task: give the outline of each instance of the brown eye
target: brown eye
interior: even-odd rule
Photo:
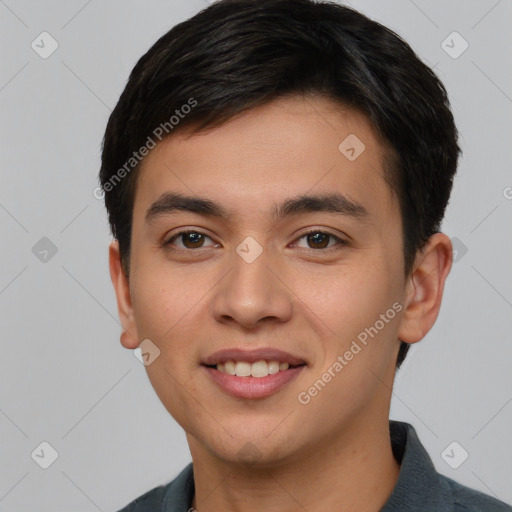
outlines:
[[[204,243],[206,239],[211,239],[206,235],[197,231],[183,231],[178,233],[172,237],[163,244],[166,246],[170,246],[175,245],[177,249],[196,249],[205,247]],[[177,241],[182,243],[174,243]]]
[[[318,233],[311,233],[307,235],[307,240],[311,247],[311,243],[312,244],[312,248],[326,248],[329,242],[329,239],[330,235],[320,232],[316,232]]]
[[[339,249],[343,246],[348,245],[345,241],[338,237],[330,233],[318,230],[314,230],[304,234],[298,239],[299,241],[305,239],[307,246],[302,245],[298,245],[304,248],[316,250],[325,249],[328,251]]]
[[[188,248],[194,248],[201,247],[204,242],[204,235],[197,233],[193,232],[181,235],[181,238],[184,245]]]

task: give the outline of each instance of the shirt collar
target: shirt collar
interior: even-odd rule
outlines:
[[[428,454],[419,439],[413,426],[408,423],[390,420],[389,424],[390,428],[391,443],[394,457],[400,464],[400,470],[397,482],[391,494],[380,512],[392,512],[402,510],[442,510],[441,505],[447,502],[447,489],[440,484],[439,476]]]
[[[408,423],[391,420],[389,422],[391,442],[394,457],[400,464],[400,470],[398,480],[391,494],[380,512],[391,512],[420,509],[425,510],[443,510],[438,508],[441,504],[446,502],[446,489],[440,485],[439,476],[429,456],[420,441],[413,426]],[[195,490],[193,475],[193,464],[189,463],[170,485],[165,495],[162,510],[166,512],[187,512],[191,506]]]

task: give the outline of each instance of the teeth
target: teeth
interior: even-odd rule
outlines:
[[[242,377],[245,376],[250,376],[251,374],[251,364],[246,362],[236,362],[235,370],[235,374]]]
[[[218,365],[217,364],[217,369],[226,373],[230,375],[235,375],[235,363],[231,360],[227,361],[226,361],[224,365],[224,370],[222,370],[222,364]]]
[[[266,361],[262,360],[254,363],[252,363],[250,372],[253,377],[264,377],[268,375],[269,374],[269,370],[268,365]]]
[[[258,361],[251,364],[247,362],[229,360],[225,362],[217,364],[217,370],[230,375],[235,375],[241,377],[245,377],[250,376],[259,378],[278,373],[280,371],[286,371],[289,367],[289,363],[280,363],[276,360],[267,361],[263,360]]]
[[[271,375],[279,372],[279,362],[277,361],[270,361],[268,364],[268,373],[271,374]]]

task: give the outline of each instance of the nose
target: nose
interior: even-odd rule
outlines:
[[[262,253],[256,260],[250,262],[246,261],[235,252],[231,260],[231,269],[215,290],[213,301],[213,315],[218,322],[225,323],[236,323],[248,329],[253,329],[267,322],[281,323],[290,320],[293,310],[293,293],[290,286],[285,277],[281,277],[275,261],[271,261],[264,249]]]

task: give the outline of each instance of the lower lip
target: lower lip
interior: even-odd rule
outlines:
[[[240,398],[254,399],[267,397],[275,393],[299,375],[301,371],[305,368],[305,365],[285,370],[265,377],[240,377],[227,374],[220,371],[214,368],[203,366],[203,367],[211,377],[224,391],[233,396]]]

